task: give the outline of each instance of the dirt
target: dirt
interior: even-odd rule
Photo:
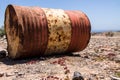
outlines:
[[[85,80],[111,80],[111,78],[115,78],[114,77],[119,79],[120,77],[120,36],[114,36],[110,37],[102,36],[92,36],[89,44],[86,49],[80,52],[78,52],[62,55],[57,55],[42,57],[33,58],[18,60],[13,60],[7,57],[4,57],[0,58],[0,80],[72,80],[74,72],[76,71],[81,73],[81,74]],[[6,50],[7,46],[7,43],[5,38],[0,38],[0,51],[5,50]]]

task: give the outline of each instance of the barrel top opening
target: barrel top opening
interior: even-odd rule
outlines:
[[[8,49],[8,53],[10,57],[15,58],[16,56],[17,50],[18,52],[19,42],[18,31],[16,31],[18,26],[18,22],[17,24],[18,18],[16,14],[15,9],[13,5],[8,5],[5,12],[5,23],[4,21],[5,25],[5,30],[7,35]]]

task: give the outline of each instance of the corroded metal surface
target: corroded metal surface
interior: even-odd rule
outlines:
[[[68,52],[74,52],[83,50],[87,45],[89,41],[90,37],[91,33],[90,35],[91,27],[90,22],[86,15],[82,12],[80,11],[65,11],[66,13],[66,15],[67,13],[71,21],[72,29],[72,35],[71,42],[67,51]]]
[[[57,53],[72,52],[80,51],[84,49],[87,45],[89,41],[90,37],[90,28],[91,30],[90,22],[86,15],[80,11],[66,11],[59,9],[53,9],[34,7],[26,7],[22,6],[8,5],[7,9],[6,7],[5,18],[5,28],[7,37],[8,45],[8,52],[10,57],[13,58],[17,58],[30,57],[37,56],[48,55]]]
[[[43,8],[44,12],[45,12],[48,24],[48,32],[49,30],[48,34],[49,32],[48,36],[49,34],[48,39],[48,43],[47,48],[45,54],[59,53],[63,53],[64,52],[68,49],[71,39],[71,23],[69,18],[67,14],[65,14],[63,10],[59,9],[51,9]]]
[[[47,46],[48,34],[47,23],[46,16],[41,8],[35,7],[25,7],[9,5],[6,10],[5,19],[5,27],[7,35],[8,44],[8,48],[9,56],[13,58],[28,57],[36,56],[39,55],[43,55],[43,53],[44,53]],[[15,35],[14,38],[19,39],[17,40],[13,39],[12,40],[13,36],[12,32],[15,32],[19,34],[17,35]],[[8,13],[12,11],[13,9],[14,14],[10,14]],[[13,23],[16,25],[11,25],[8,23]],[[13,16],[17,17],[16,18],[15,21]],[[9,20],[6,19],[10,18],[9,19]],[[11,35],[8,34],[11,33]],[[12,21],[14,22],[9,22]],[[7,16],[8,14],[8,18]],[[11,27],[13,28],[10,28]]]

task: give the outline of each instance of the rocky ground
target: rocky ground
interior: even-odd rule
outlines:
[[[115,35],[111,37],[109,36],[106,37],[105,35],[97,35],[92,36],[89,44],[87,48],[84,50],[80,52],[73,53],[69,55],[56,55],[45,57],[41,57],[29,59],[15,60],[13,60],[5,56],[4,54],[6,50],[7,44],[5,37],[0,38],[0,80],[72,80],[73,78],[74,72],[80,73],[81,77],[79,80],[83,80],[82,77],[85,80],[120,80],[120,35],[115,36]]]

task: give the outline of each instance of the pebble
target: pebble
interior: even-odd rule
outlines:
[[[6,56],[6,52],[7,51],[3,50],[1,51],[0,52],[0,58],[5,58]]]
[[[70,80],[70,79],[67,75],[66,78],[63,80]]]
[[[3,77],[4,75],[4,73],[0,73],[0,77]]]
[[[11,73],[6,73],[6,77],[9,77],[14,75],[14,73],[9,72]]]
[[[120,80],[120,78],[114,76],[110,76],[111,80]]]
[[[21,72],[19,72],[18,75],[19,76],[25,75],[25,73]]]
[[[98,77],[101,79],[103,79],[106,78],[102,75]]]
[[[84,80],[84,79],[80,72],[75,71],[73,77],[73,79],[71,80]]]
[[[89,59],[89,56],[85,55],[84,58]]]
[[[116,57],[114,59],[115,62],[120,62],[120,55],[116,55]]]

